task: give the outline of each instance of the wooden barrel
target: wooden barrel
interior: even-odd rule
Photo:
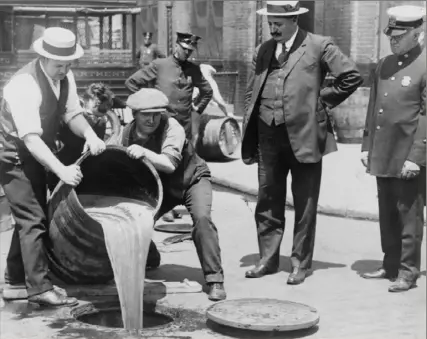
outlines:
[[[78,160],[84,177],[81,182],[75,189],[61,182],[56,187],[49,201],[49,241],[47,245],[47,253],[50,265],[50,270],[54,277],[67,284],[104,284],[112,280],[114,276],[106,248],[102,226],[87,214],[78,199],[79,194],[106,195],[124,197],[139,200],[147,203],[154,208],[153,217],[157,217],[163,198],[163,188],[158,173],[148,161],[131,159],[126,153],[126,149],[120,146],[108,145],[106,151],[97,156],[91,156],[87,153]]]
[[[334,129],[339,143],[358,144],[362,142],[363,134],[363,129],[364,131],[370,88],[362,87],[352,94],[348,99],[332,110],[332,112],[334,123]]]
[[[239,124],[234,118],[216,115],[202,114],[200,118],[198,137],[196,144],[197,153],[206,160],[217,161],[232,158],[235,156],[241,141],[241,133]]]
[[[13,228],[13,219],[11,213],[10,207],[7,199],[5,195],[2,187],[0,185],[0,232],[5,232]]]

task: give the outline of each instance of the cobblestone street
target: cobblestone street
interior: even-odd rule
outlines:
[[[381,259],[379,231],[376,223],[329,217],[319,216],[314,263],[314,272],[303,285],[291,287],[285,283],[290,267],[288,259],[290,253],[293,218],[293,211],[287,211],[287,228],[282,246],[280,273],[259,279],[244,279],[244,272],[257,261],[257,242],[253,217],[254,203],[244,201],[241,196],[217,191],[214,196],[213,218],[218,227],[226,277],[226,287],[229,299],[252,297],[283,299],[307,304],[316,308],[321,316],[319,326],[309,331],[278,335],[277,338],[296,338],[303,337],[333,339],[425,338],[426,294],[425,260],[422,264],[423,275],[418,281],[418,287],[406,293],[394,294],[387,292],[389,281],[368,281],[359,277],[357,273],[377,268]],[[98,338],[134,338],[127,335],[119,336],[108,330],[95,331],[88,328],[84,329],[66,322],[58,322],[52,314],[13,307],[3,305],[1,317],[1,339]],[[211,303],[204,293],[170,295],[158,301],[162,305],[196,311],[193,321],[198,322],[197,326],[182,326],[173,330],[167,329],[158,333],[165,337],[180,336],[187,338],[266,338],[266,334],[254,334],[238,331],[229,331],[206,322],[203,313]],[[155,239],[162,254],[162,266],[149,274],[147,278],[169,281],[181,281],[185,278],[203,283],[201,272],[193,243],[189,241],[163,247],[160,242],[171,234],[155,232]],[[0,268],[3,272],[11,232],[1,234],[1,245],[2,258]],[[421,257],[425,258],[425,240]],[[184,222],[188,221],[188,215],[184,215]]]

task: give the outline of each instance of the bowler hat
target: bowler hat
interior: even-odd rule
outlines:
[[[388,36],[398,36],[404,34],[410,30],[418,27],[423,24],[423,18],[426,14],[425,8],[417,6],[406,5],[402,6],[398,6],[387,9],[387,14],[389,17],[388,26],[384,29],[384,33]]]
[[[129,96],[127,100],[126,105],[134,111],[141,112],[163,112],[167,111],[173,115],[176,113],[171,109],[169,105],[169,101],[167,97],[164,93],[159,90],[152,88],[143,88]]]
[[[177,41],[175,41],[183,47],[191,50],[195,50],[197,46],[198,40],[200,40],[202,38],[198,36],[191,33],[187,33],[177,32]]]
[[[76,43],[76,35],[71,31],[61,27],[50,27],[45,29],[42,37],[36,40],[33,44],[34,51],[41,56],[54,60],[65,61],[71,61],[79,58],[84,55],[84,50],[80,45]]]
[[[276,16],[294,16],[303,14],[309,11],[308,8],[300,7],[300,1],[267,1],[267,6],[257,11],[257,13],[261,15]]]

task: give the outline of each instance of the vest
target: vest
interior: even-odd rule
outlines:
[[[46,77],[41,68],[39,58],[31,62],[19,70],[12,78],[18,75],[25,74],[30,74],[34,78],[41,90],[42,100],[39,112],[40,115],[42,132],[41,138],[51,150],[54,150],[56,137],[58,132],[62,116],[66,111],[66,104],[68,97],[68,78],[66,77],[60,82],[60,92],[59,99],[57,99]],[[0,144],[3,148],[0,148],[0,162],[10,162],[15,163],[23,160],[27,157],[31,155],[24,143],[17,135],[17,130],[12,117],[8,103],[3,99],[0,106]],[[25,93],[22,93],[22,99],[25,100]]]
[[[272,125],[273,121],[278,125],[285,123],[283,107],[283,100],[284,78],[282,75],[282,70],[277,58],[273,56],[272,60],[268,69],[265,83],[261,92],[259,113],[262,120],[268,125]]]
[[[204,160],[199,157],[195,151],[191,143],[186,140],[182,151],[182,160],[174,172],[170,174],[159,172],[159,175],[163,185],[165,196],[175,199],[182,200],[185,192],[189,187],[197,182],[201,177],[210,177],[210,172]],[[144,143],[143,147],[158,154],[161,154],[161,149],[162,137],[168,123],[168,117],[163,115],[159,126],[150,138]],[[124,129],[122,137],[122,145],[127,147],[135,143],[132,136],[135,128],[135,123],[131,121]]]

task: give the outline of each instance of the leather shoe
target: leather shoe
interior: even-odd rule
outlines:
[[[182,219],[182,214],[179,212],[173,209],[172,210],[172,214],[175,219]]]
[[[247,278],[259,278],[265,276],[263,275],[267,275],[277,273],[277,269],[272,269],[265,265],[257,265],[256,267],[250,270],[246,271],[245,276]]]
[[[296,285],[300,284],[304,282],[307,274],[307,270],[298,267],[294,267],[292,272],[289,276],[287,282],[287,284],[292,285]]]
[[[2,296],[4,300],[17,300],[28,299],[28,295],[25,283],[21,283],[23,284],[7,284],[3,290]],[[60,294],[66,297],[67,296],[67,292],[63,289],[55,285],[53,285],[53,289]]]
[[[415,280],[407,279],[403,278],[405,277],[400,277],[389,287],[388,291],[391,292],[402,292],[407,291],[416,286],[416,284]]]
[[[170,211],[166,213],[162,216],[162,220],[166,222],[174,222],[175,219],[172,211]]]
[[[28,302],[37,304],[43,306],[59,307],[60,306],[73,306],[78,304],[78,300],[72,297],[68,297],[62,294],[55,289],[53,289],[42,293],[28,298]]]
[[[368,272],[361,275],[363,278],[368,279],[386,279],[395,280],[397,276],[397,274],[392,274],[388,272],[383,268],[379,268],[379,269],[373,272]]]
[[[225,300],[226,298],[226,294],[223,283],[209,283],[208,286],[209,286],[208,299],[212,301],[218,301]]]

